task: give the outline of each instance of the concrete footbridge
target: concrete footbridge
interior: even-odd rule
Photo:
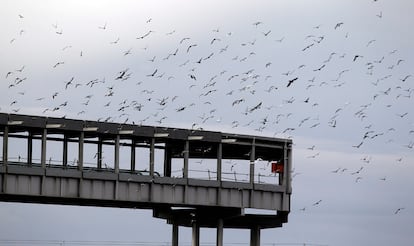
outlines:
[[[152,209],[154,217],[164,219],[172,226],[172,245],[178,245],[179,226],[192,227],[192,245],[199,245],[200,227],[217,228],[217,245],[223,245],[223,228],[250,229],[250,245],[255,246],[260,245],[260,229],[280,227],[287,222],[290,209],[292,150],[292,141],[288,139],[273,138],[199,130],[160,127],[36,116],[0,113],[0,197],[1,201],[90,206],[147,209]]]

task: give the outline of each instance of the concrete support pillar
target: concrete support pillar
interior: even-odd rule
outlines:
[[[42,168],[45,168],[46,166],[46,154],[47,138],[47,129],[43,129],[42,135],[41,146],[41,164]]]
[[[256,226],[250,229],[250,246],[260,246],[260,228],[257,226]]]
[[[223,219],[219,219],[218,222],[217,226],[216,243],[217,246],[223,246],[223,230],[224,226]]]
[[[115,143],[114,164],[114,169],[115,173],[119,173],[120,159],[120,135],[117,135],[115,139]]]
[[[172,246],[178,246],[179,240],[179,226],[177,224],[173,223],[172,228]]]
[[[192,227],[192,246],[199,246],[200,244],[200,228],[197,222],[193,222]]]
[[[81,132],[79,137],[78,148],[78,170],[83,170],[83,165],[84,149],[84,132]]]

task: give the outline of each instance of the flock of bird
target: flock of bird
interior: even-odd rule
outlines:
[[[409,72],[406,64],[411,62],[397,48],[391,49],[376,37],[360,37],[352,32],[343,21],[313,25],[299,38],[292,34],[283,34],[271,28],[273,24],[260,21],[245,24],[243,32],[227,30],[225,26],[204,30],[204,37],[180,32],[178,28],[165,31],[154,29],[155,19],[149,18],[141,24],[142,30],[133,37],[120,33],[104,20],[101,25],[89,27],[97,39],[95,45],[99,47],[99,53],[87,50],[90,46],[65,42],[65,27],[57,23],[48,23],[51,44],[40,48],[55,59],[53,63],[41,64],[40,76],[31,76],[39,66],[26,63],[23,57],[19,66],[10,66],[3,76],[0,86],[2,93],[0,112],[27,113],[122,123],[164,126],[176,126],[197,129],[229,131],[279,137],[309,136],[313,138],[328,136],[335,136],[347,142],[349,150],[361,153],[360,167],[355,170],[344,166],[334,167],[326,172],[332,175],[349,174],[353,183],[362,183],[368,164],[376,159],[364,152],[381,145],[394,145],[406,152],[414,149],[414,136],[413,113],[409,110],[413,100],[414,78]],[[15,31],[19,35],[9,37],[8,49],[25,43],[25,37],[32,30],[21,29]],[[314,146],[301,146],[309,154],[304,158],[308,161],[322,157],[324,151]],[[31,22],[29,16],[20,13],[13,22]],[[384,16],[381,12],[371,17],[380,24]],[[402,163],[407,156],[397,156],[394,163]],[[322,198],[308,205],[313,207],[322,205]],[[234,163],[230,162],[227,168],[233,172]],[[378,177],[379,182],[386,181],[388,177]],[[404,208],[395,209],[395,214],[402,212]],[[300,172],[293,172],[294,179]],[[264,170],[267,164],[260,162]]]

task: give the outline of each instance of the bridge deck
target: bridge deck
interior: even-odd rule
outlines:
[[[2,149],[0,164],[0,200],[9,201],[123,207],[153,209],[155,217],[164,218],[170,223],[191,227],[192,221],[197,220],[200,226],[215,227],[219,219],[223,219],[223,226],[231,228],[278,227],[287,221],[287,215],[290,210],[290,198],[291,140],[195,130],[156,127],[20,115],[0,114],[0,133]],[[246,208],[273,210],[274,214],[270,215],[262,214],[249,215],[244,213]],[[265,175],[258,172],[259,163],[266,167],[270,164],[277,168]],[[60,157],[48,157],[57,153]],[[69,156],[75,157],[72,162]]]

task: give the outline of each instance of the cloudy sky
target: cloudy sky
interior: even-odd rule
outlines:
[[[284,227],[262,231],[262,243],[309,243],[325,245],[413,245],[414,199],[412,195],[414,164],[414,121],[413,100],[414,34],[412,30],[414,2],[407,0],[372,0],[214,1],[174,1],[2,1],[0,13],[0,112],[52,116],[103,121],[201,129],[276,137],[292,138],[294,143],[294,161],[292,206],[289,221]],[[0,203],[0,239],[10,239],[83,241],[169,241],[171,228],[164,221],[152,218],[151,211],[139,210]],[[249,242],[249,231],[225,230],[225,244]],[[201,230],[202,242],[214,242],[215,230]],[[191,230],[183,227],[180,241],[191,241]]]

